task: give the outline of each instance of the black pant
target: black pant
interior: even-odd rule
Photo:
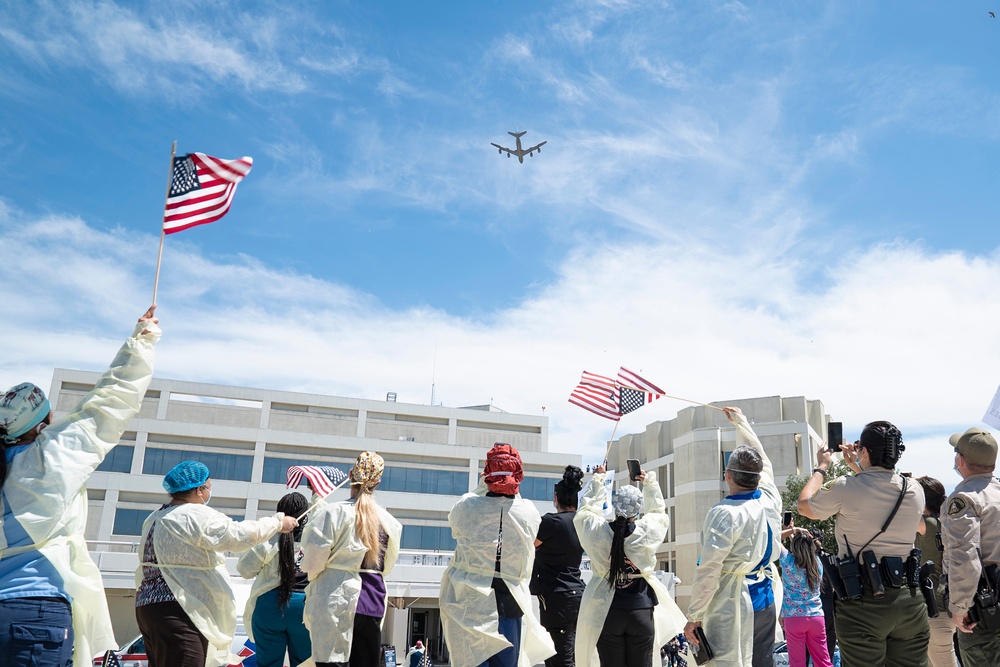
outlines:
[[[552,638],[556,651],[555,655],[545,660],[546,667],[575,667],[575,646],[576,626],[582,592],[539,595],[540,611],[540,621]]]
[[[381,618],[356,614],[354,619],[351,652],[347,662],[317,662],[317,667],[375,667],[379,664],[381,641]]]
[[[752,663],[752,667],[774,667],[773,651],[776,631],[776,615],[774,603],[762,610],[754,612],[754,633]]]
[[[194,665],[204,665],[208,648],[208,640],[198,630],[176,600],[135,607],[136,619],[144,641],[149,667],[190,667]]]
[[[610,609],[597,644],[601,667],[652,667],[654,633],[653,608],[632,610],[624,609]]]

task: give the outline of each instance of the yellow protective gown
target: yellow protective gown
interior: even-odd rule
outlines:
[[[312,641],[313,659],[317,662],[348,662],[352,646],[354,618],[362,585],[360,573],[366,571],[361,564],[368,549],[357,535],[355,506],[353,500],[320,505],[304,529],[302,540],[303,557],[300,568],[308,574],[310,582],[306,590],[304,620]],[[398,558],[402,528],[401,524],[384,509],[376,505],[380,524],[388,536],[388,542],[384,556],[382,575],[387,578]]]
[[[771,579],[775,597],[774,614],[779,612],[782,602],[781,579],[774,571],[773,559],[765,568],[757,569],[768,548],[768,523],[772,532],[772,559],[780,557],[780,528],[782,501],[774,481],[773,468],[761,444],[743,415],[736,415],[737,445],[746,445],[755,449],[762,457],[763,467],[758,488],[761,492],[759,500],[739,500],[725,499],[710,509],[703,528],[703,545],[693,584],[688,616],[691,621],[699,621],[714,652],[716,665],[720,667],[750,667],[752,663],[753,631],[753,607],[747,583],[767,577]],[[746,575],[754,575],[749,581]]]
[[[280,561],[278,557],[280,533],[273,536],[266,541],[253,547],[242,555],[237,562],[237,572],[246,579],[254,579],[251,589],[243,614],[244,624],[249,640],[256,642],[253,635],[252,620],[257,599],[263,594],[278,587],[280,583]]]
[[[605,473],[594,474],[580,503],[574,522],[581,544],[591,560],[592,576],[581,599],[575,646],[576,664],[580,667],[600,667],[597,645],[615,593],[614,589],[608,586],[607,577],[609,571],[613,532],[603,512],[605,497],[604,483]],[[635,531],[625,539],[624,547],[627,558],[642,572],[643,578],[655,593],[658,602],[654,608],[654,646],[657,661],[659,647],[667,644],[670,639],[683,631],[686,619],[663,584],[653,574],[657,565],[656,550],[663,543],[669,528],[669,518],[665,512],[665,505],[654,471],[646,472],[643,488],[644,515],[635,521]]]
[[[156,510],[144,521],[141,544],[145,544],[150,528],[155,524],[153,544],[158,564],[144,564],[158,567],[176,600],[198,630],[209,642],[205,667],[217,667],[239,662],[238,658],[230,655],[237,621],[234,597],[224,558],[219,552],[236,552],[245,550],[265,541],[280,530],[283,513],[253,521],[235,521],[206,505],[195,503],[185,503]],[[136,571],[136,587],[142,582],[144,563]]]
[[[91,474],[120,439],[128,423],[138,412],[153,372],[154,345],[160,338],[160,328],[151,322],[140,322],[132,335],[120,349],[111,365],[94,387],[69,414],[48,426],[29,447],[14,458],[4,485],[4,493],[13,513],[33,542],[33,546],[8,549],[0,528],[0,558],[36,549],[50,562],[63,579],[64,589],[70,597],[75,638],[74,667],[89,667],[95,654],[117,648],[100,571],[90,557],[83,537],[87,519],[87,499],[85,485]]]
[[[457,543],[455,554],[443,576],[439,595],[441,619],[452,667],[473,667],[512,645],[498,630],[498,614],[492,584],[495,572],[499,524],[503,520],[503,542],[500,574],[523,613],[519,667],[531,667],[556,653],[551,638],[541,626],[533,611],[528,586],[534,559],[534,541],[541,518],[534,504],[518,495],[513,498],[485,496],[486,486],[482,483],[474,492],[463,495],[449,513],[449,523]]]

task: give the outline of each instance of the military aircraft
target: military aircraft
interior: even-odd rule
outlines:
[[[499,154],[507,153],[508,158],[513,155],[519,158],[519,162],[523,164],[523,157],[526,155],[533,158],[533,152],[541,152],[541,146],[548,142],[544,141],[527,149],[522,149],[520,137],[527,133],[524,131],[518,133],[512,132],[507,133],[516,138],[516,149],[511,149],[492,143],[491,145],[498,148]]]

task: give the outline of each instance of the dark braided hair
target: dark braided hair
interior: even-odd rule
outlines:
[[[610,565],[607,577],[610,588],[614,589],[616,585],[626,583],[624,579],[627,575],[625,549],[624,547],[627,529],[634,520],[623,516],[618,516],[610,524],[613,534],[612,544],[610,552]],[[619,582],[619,577],[623,577],[623,581]]]
[[[278,553],[280,568],[280,582],[278,588],[278,605],[280,610],[284,611],[291,597],[292,590],[296,579],[296,560],[294,543],[300,540],[303,527],[307,522],[307,517],[302,517],[297,528],[290,533],[281,534],[278,543]],[[308,503],[305,497],[297,492],[291,492],[282,497],[277,503],[277,511],[281,512],[288,516],[297,517],[306,511]]]
[[[555,493],[556,499],[560,506],[567,509],[576,509],[578,504],[578,493],[583,487],[583,479],[584,473],[579,467],[572,465],[567,465],[564,471],[562,480],[555,484]]]

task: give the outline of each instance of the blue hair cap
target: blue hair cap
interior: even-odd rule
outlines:
[[[179,493],[203,486],[209,478],[209,470],[206,465],[198,461],[188,460],[175,465],[165,476],[162,485],[167,492],[172,494]]]

